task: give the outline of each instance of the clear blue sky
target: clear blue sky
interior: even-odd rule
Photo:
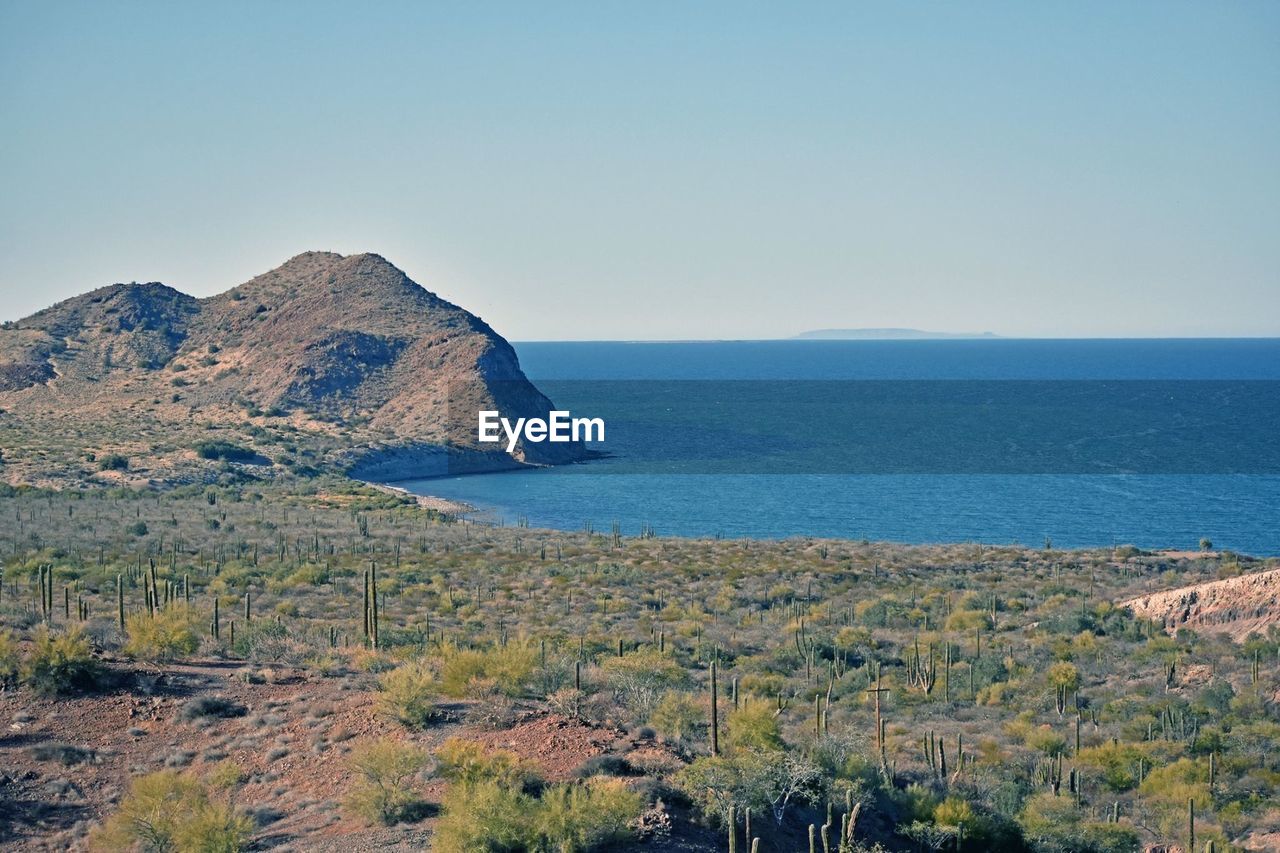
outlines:
[[[479,313],[510,339],[776,337],[811,328],[898,326],[1036,336],[1280,335],[1280,2],[694,4],[674,3],[85,3],[0,0],[0,318],[15,318],[82,290],[119,280],[159,280],[200,296],[228,288],[306,249],[380,252],[432,290]]]

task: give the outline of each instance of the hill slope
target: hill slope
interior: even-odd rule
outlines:
[[[4,448],[5,480],[50,483],[82,477],[113,453],[128,457],[93,475],[101,479],[208,480],[207,462],[270,460],[298,470],[339,469],[372,479],[397,479],[456,471],[570,462],[589,455],[580,444],[522,444],[511,456],[475,441],[475,411],[490,407],[517,418],[544,415],[553,405],[523,375],[513,348],[479,318],[425,290],[380,256],[309,252],[222,294],[201,301],[161,284],[117,284],[68,299],[0,330],[0,447]],[[209,449],[215,442],[233,443],[238,450]]]
[[[1269,626],[1280,624],[1280,569],[1276,569],[1163,591],[1125,601],[1121,605],[1131,609],[1136,617],[1158,620],[1170,633],[1184,627],[1205,633],[1225,633],[1239,642],[1253,632],[1265,634]]]

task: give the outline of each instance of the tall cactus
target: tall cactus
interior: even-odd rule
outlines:
[[[710,675],[710,694],[711,752],[712,756],[719,756],[719,748],[717,686],[717,661],[713,658],[711,662]]]

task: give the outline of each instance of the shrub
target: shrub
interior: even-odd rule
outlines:
[[[121,454],[113,453],[102,456],[99,460],[99,470],[104,471],[123,470],[127,470],[129,463],[128,458]]]
[[[466,697],[473,688],[473,682],[491,681],[493,688],[508,695],[517,696],[527,692],[538,661],[538,650],[528,643],[514,641],[482,650],[449,647],[444,650],[441,671],[441,689],[447,696]]]
[[[433,838],[433,849],[441,853],[491,853],[541,850],[562,853],[585,853],[589,851],[615,849],[616,844],[634,836],[631,826],[644,809],[644,798],[628,788],[623,780],[595,777],[583,783],[554,785],[544,790],[540,798],[525,793],[522,789],[494,779],[472,782],[456,781],[448,787],[443,798],[443,813]]]
[[[434,703],[437,693],[436,677],[423,662],[410,662],[384,674],[380,680],[379,709],[409,728],[421,728],[426,726],[436,712]]]
[[[603,777],[595,777],[581,784],[553,785],[543,793],[536,815],[536,832],[547,848],[565,853],[584,853],[591,850],[612,849],[612,845],[634,835],[629,825],[638,818],[644,806],[644,801],[640,794],[628,789],[624,780]]]
[[[249,819],[235,812],[229,803],[211,801],[204,786],[196,778],[169,770],[138,777],[114,814],[89,837],[91,847],[109,850],[164,850],[200,852],[209,851],[239,851],[246,846],[253,827]]]
[[[1095,768],[1101,772],[1102,781],[1110,791],[1122,792],[1133,788],[1138,782],[1137,776],[1139,762],[1146,758],[1145,754],[1137,745],[1109,742],[1093,747],[1085,747],[1076,755],[1076,763],[1084,767]]]
[[[97,762],[97,754],[95,750],[58,742],[38,744],[31,749],[31,756],[38,761],[57,761],[66,766],[71,766],[84,763]]]
[[[681,740],[697,735],[709,725],[707,711],[691,693],[680,691],[667,691],[657,703],[648,720],[651,726],[668,739]]]
[[[16,678],[19,670],[19,652],[16,638],[12,631],[0,631],[0,687]]]
[[[442,813],[432,839],[433,849],[439,853],[501,853],[536,849],[531,817],[536,804],[534,799],[520,791],[494,781],[474,783],[454,783],[448,787],[442,800]]]
[[[760,813],[771,813],[777,823],[781,824],[789,806],[798,802],[816,801],[823,792],[822,775],[818,768],[804,759],[781,752],[760,752],[741,750],[731,756],[698,758],[676,775],[674,782],[691,800],[699,804],[704,813],[725,820],[730,806],[749,807]]]
[[[191,614],[184,609],[172,607],[159,610],[153,615],[142,613],[131,615],[126,620],[127,641],[122,650],[127,655],[134,658],[155,661],[167,661],[191,655],[199,648],[200,637]]]
[[[298,650],[288,637],[288,629],[282,622],[260,618],[246,624],[237,621],[235,642],[231,650],[238,656],[254,662],[274,662],[288,660],[296,655]]]
[[[992,625],[990,615],[985,610],[956,610],[948,617],[945,624],[946,629],[950,631],[966,632],[970,633],[976,630],[989,630]]]
[[[1070,692],[1079,688],[1081,681],[1079,672],[1075,666],[1068,662],[1059,662],[1051,665],[1048,670],[1047,676],[1050,685],[1063,691]]]
[[[784,746],[774,704],[766,700],[759,699],[747,701],[736,711],[729,716],[726,729],[726,743],[733,749],[779,750]]]
[[[518,787],[533,779],[534,775],[530,766],[514,753],[506,750],[489,750],[480,743],[456,737],[450,737],[443,742],[436,752],[437,772],[446,779],[467,784],[492,781]]]
[[[390,825],[417,817],[420,812],[421,802],[410,785],[410,779],[427,763],[428,755],[424,750],[388,739],[383,739],[358,748],[352,755],[350,764],[359,776],[359,781],[346,800],[347,807],[353,812],[371,822],[379,822]]]
[[[251,461],[257,458],[257,454],[253,451],[230,442],[221,440],[200,441],[194,446],[194,450],[200,458],[208,460],[218,460],[244,462]]]
[[[36,634],[33,649],[21,669],[22,681],[36,692],[45,695],[64,694],[82,690],[90,690],[97,687],[101,676],[101,666],[93,657],[88,639],[80,628],[61,634],[54,634],[42,626]]]
[[[1061,734],[1047,725],[1042,725],[1028,731],[1025,737],[1025,742],[1028,748],[1041,752],[1050,757],[1055,757],[1065,753],[1067,742],[1065,735]]]
[[[975,815],[973,809],[967,801],[955,796],[951,796],[938,804],[934,811],[933,820],[938,826],[958,828],[963,831],[969,830],[975,824]]]
[[[224,697],[210,696],[193,698],[184,704],[179,714],[180,720],[189,721],[204,718],[231,718],[244,716],[248,710],[246,706]]]
[[[589,779],[597,776],[622,777],[635,775],[636,769],[622,756],[605,754],[588,757],[574,771],[574,777],[581,780]]]
[[[684,686],[689,678],[684,668],[672,658],[653,649],[645,649],[630,653],[622,657],[610,657],[601,662],[607,681],[617,700],[643,718],[647,718],[653,710],[660,696],[667,691]]]

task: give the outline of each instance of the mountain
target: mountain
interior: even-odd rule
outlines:
[[[509,456],[498,446],[476,444],[476,411],[495,408],[508,418],[544,416],[553,406],[524,376],[512,347],[478,317],[422,288],[381,256],[307,252],[245,283],[208,299],[197,299],[160,283],[110,285],[67,300],[0,329],[0,437],[6,481],[59,483],[85,478],[180,482],[209,479],[236,464],[244,472],[339,470],[367,479],[390,480],[445,473],[572,462],[592,455],[581,444],[523,443]]]
[[[992,332],[973,333],[936,332],[903,328],[864,328],[862,329],[823,329],[807,331],[794,336],[794,340],[896,340],[997,338]]]

